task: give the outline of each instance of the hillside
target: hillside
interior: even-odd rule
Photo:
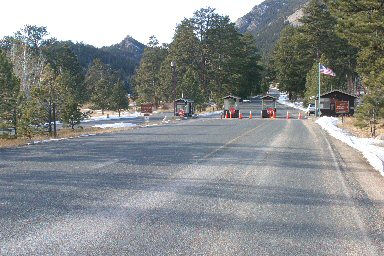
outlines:
[[[255,36],[259,48],[264,58],[267,58],[279,37],[281,30],[288,24],[298,25],[298,20],[302,15],[301,8],[310,0],[267,0],[256,6],[248,13],[236,21],[236,26],[241,33],[249,32]]]
[[[142,55],[144,51],[145,45],[139,42],[130,36],[128,36],[118,44],[112,45],[107,47],[97,48],[93,46],[81,43],[74,43],[70,41],[64,43],[68,44],[77,57],[85,72],[89,66],[95,58],[99,58],[104,63],[110,65],[111,68],[119,73],[127,86],[129,84],[129,80],[134,73],[140,62]]]

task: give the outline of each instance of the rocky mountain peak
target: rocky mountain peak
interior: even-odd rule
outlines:
[[[283,28],[288,24],[299,25],[298,20],[303,14],[302,9],[310,0],[267,0],[253,7],[251,11],[239,19],[235,22],[236,26],[241,33],[249,32],[255,36],[259,48],[263,55],[268,55],[278,38]]]

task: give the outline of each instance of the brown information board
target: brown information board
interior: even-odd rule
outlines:
[[[338,113],[349,113],[349,101],[336,101],[335,104],[335,112]]]
[[[154,104],[141,104],[141,113],[152,113],[153,105]]]

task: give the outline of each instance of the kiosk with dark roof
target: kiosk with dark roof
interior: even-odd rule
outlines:
[[[194,105],[194,101],[190,99],[187,99],[182,98],[175,100],[175,105],[174,114],[175,116],[186,117],[192,117],[195,111]]]
[[[274,113],[276,116],[276,98],[270,95],[266,95],[261,98],[262,100],[262,106],[261,117],[264,118],[269,118],[274,116]]]
[[[333,90],[331,91],[320,95],[320,110],[322,116],[352,116],[354,113],[356,96],[343,92],[339,90]],[[318,102],[318,96],[315,101]],[[316,107],[317,108],[318,104]]]
[[[227,95],[229,96],[224,97],[224,113],[223,111],[224,117],[230,118],[238,118],[239,116],[239,106],[240,98],[232,95]]]

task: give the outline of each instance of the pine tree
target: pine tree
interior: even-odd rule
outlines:
[[[36,88],[34,96],[38,98],[41,103],[46,110],[46,120],[44,121],[48,123],[48,130],[49,134],[56,136],[56,122],[58,119],[56,114],[57,106],[60,106],[65,98],[61,97],[64,96],[60,93],[60,89],[56,74],[50,64],[46,64],[41,75],[40,86]]]
[[[112,90],[112,94],[110,100],[111,103],[110,108],[111,110],[118,111],[120,118],[121,110],[128,109],[129,104],[127,94],[127,92],[121,80],[118,80],[116,84],[114,86]]]
[[[79,125],[84,116],[80,110],[79,104],[73,95],[72,97],[67,97],[67,98],[61,110],[61,118],[63,121],[64,125],[69,125],[73,130],[75,126],[75,125]]]
[[[16,114],[17,100],[20,86],[19,81],[13,72],[13,66],[1,49],[0,52],[0,128],[16,127]]]
[[[276,80],[279,84],[280,89],[289,93],[289,99],[291,100],[294,96],[303,95],[305,90],[306,75],[314,60],[313,60],[309,44],[305,35],[301,33],[298,29],[290,26],[287,26],[282,32],[279,40],[276,45],[274,52],[274,61],[276,76]]]
[[[109,67],[103,63],[99,59],[95,59],[90,67],[87,72],[85,79],[85,85],[90,93],[90,100],[95,108],[99,108],[102,110],[102,114],[104,114],[104,110],[108,109],[110,105],[109,99],[112,92],[112,87],[116,80],[116,79]]]
[[[323,0],[311,0],[308,5],[304,10],[304,17],[300,20],[304,25],[298,29],[305,35],[308,47],[307,50],[310,57],[318,62],[321,56],[329,60],[328,67],[330,67],[336,72],[337,76],[333,78],[334,85],[332,89],[340,89],[354,93],[353,87],[348,86],[353,82],[351,82],[356,76],[355,70],[356,68],[356,58],[357,50],[349,44],[346,40],[341,38],[336,32],[337,24],[336,18],[332,15],[328,6]]]
[[[337,18],[337,31],[340,36],[346,39],[349,43],[358,48],[359,52],[358,57],[357,71],[362,78],[364,85],[367,87],[366,94],[363,99],[364,104],[357,109],[360,124],[365,123],[370,125],[373,137],[375,134],[375,128],[377,120],[384,116],[384,114],[381,110],[384,99],[384,56],[384,1],[367,1],[369,0],[353,1],[340,0],[338,1],[327,1],[333,15]]]
[[[158,104],[164,92],[159,92],[158,89],[160,84],[160,80],[159,76],[161,65],[164,60],[166,56],[167,51],[164,47],[159,45],[158,41],[153,35],[144,51],[144,53],[138,70],[135,77],[135,89],[139,97],[145,102],[150,102],[156,105]]]
[[[46,110],[43,105],[39,97],[41,93],[37,87],[31,89],[29,98],[23,97],[24,99],[19,107],[20,109],[18,119],[18,135],[24,136],[30,139],[36,134],[43,133],[45,128],[44,125],[47,117]]]

